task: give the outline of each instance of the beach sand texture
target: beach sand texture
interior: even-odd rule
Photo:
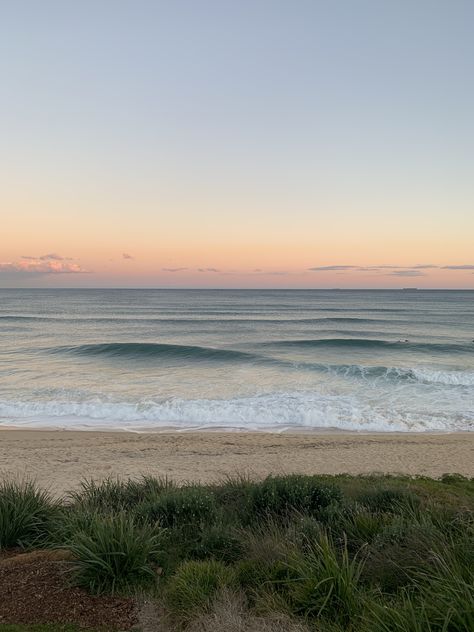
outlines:
[[[82,478],[93,478],[99,480],[109,477],[129,478],[142,475],[165,476],[179,482],[191,481],[210,482],[217,481],[228,475],[245,474],[257,478],[272,474],[294,473],[315,474],[339,474],[396,473],[437,477],[448,472],[456,472],[470,477],[474,476],[474,433],[430,434],[374,434],[337,433],[309,434],[233,433],[204,432],[143,434],[122,432],[45,431],[2,429],[0,433],[0,477],[28,476],[58,495],[76,487]]]

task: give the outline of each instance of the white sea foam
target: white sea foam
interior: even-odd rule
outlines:
[[[452,371],[423,368],[411,369],[412,374],[421,382],[446,385],[450,385],[469,386],[474,385],[474,371],[466,371],[456,370]]]
[[[461,414],[450,411],[429,413],[419,407],[382,405],[363,403],[353,395],[331,395],[312,392],[295,391],[225,399],[187,399],[173,398],[161,401],[142,401],[133,403],[104,401],[66,401],[28,402],[0,401],[0,425],[31,427],[56,427],[74,429],[87,429],[158,430],[171,427],[180,429],[217,428],[256,430],[282,430],[294,428],[319,429],[331,428],[355,431],[461,431],[474,430],[474,410],[466,410]]]

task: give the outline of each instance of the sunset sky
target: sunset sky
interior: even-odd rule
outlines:
[[[20,0],[0,3],[0,287],[367,287],[474,288],[474,3],[470,0],[238,0]]]

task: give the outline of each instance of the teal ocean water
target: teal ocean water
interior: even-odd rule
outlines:
[[[226,428],[244,430],[328,429],[333,428],[358,431],[465,431],[474,429],[474,291],[343,291],[71,290],[24,290],[0,289],[0,426],[141,430]]]

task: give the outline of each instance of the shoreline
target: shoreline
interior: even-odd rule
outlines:
[[[270,474],[368,474],[375,473],[438,477],[445,473],[457,473],[474,478],[474,432],[424,433],[327,432],[297,433],[197,431],[149,433],[98,431],[20,429],[1,427],[0,432],[0,477],[30,477],[59,496],[76,488],[83,479],[134,478],[144,475],[167,477],[178,482],[216,482],[228,476],[241,474],[260,479]]]
[[[334,427],[318,427],[296,426],[289,427],[279,426],[256,428],[233,426],[193,426],[183,427],[168,425],[170,426],[147,427],[119,427],[81,426],[71,427],[51,425],[28,426],[8,424],[4,425],[0,420],[0,434],[4,431],[84,433],[115,434],[157,435],[165,434],[253,434],[260,435],[264,434],[273,435],[338,435],[342,434],[355,435],[385,435],[389,436],[400,435],[405,436],[424,435],[474,435],[474,430],[433,429],[419,430],[388,430],[350,429]]]

